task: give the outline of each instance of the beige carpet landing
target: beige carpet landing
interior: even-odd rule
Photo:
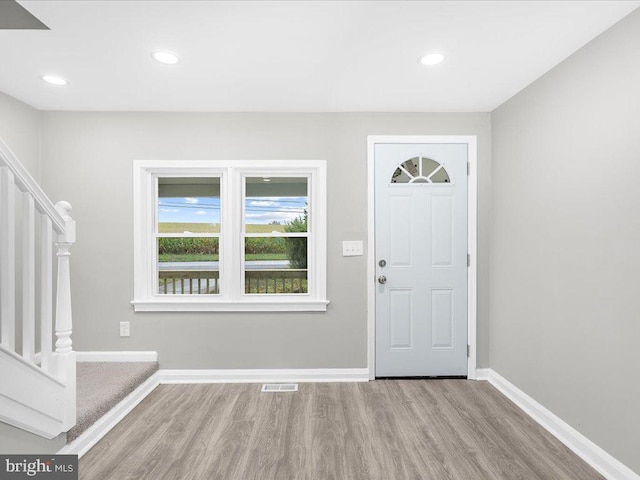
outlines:
[[[67,441],[70,443],[124,398],[158,370],[158,362],[77,362],[77,424],[67,433]]]

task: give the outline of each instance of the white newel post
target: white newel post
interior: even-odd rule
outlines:
[[[73,350],[71,337],[72,331],[72,317],[70,271],[70,254],[69,250],[75,241],[76,236],[75,221],[71,216],[72,206],[67,202],[61,201],[56,204],[56,208],[65,221],[65,234],[59,234],[56,242],[58,263],[57,276],[57,285],[55,319],[55,334],[56,338],[55,349],[53,356],[54,374],[59,380],[65,384],[65,413],[64,430],[67,431],[75,425],[76,421],[76,354]]]

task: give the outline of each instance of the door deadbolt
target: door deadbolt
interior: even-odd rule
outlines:
[[[386,277],[387,276],[382,275],[378,277],[378,282],[381,284],[385,284],[387,280]]]
[[[385,267],[386,265],[386,261],[383,259],[378,262],[380,267]]]

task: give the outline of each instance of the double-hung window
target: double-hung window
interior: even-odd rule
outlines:
[[[326,296],[326,163],[315,161],[135,161],[134,166],[134,305],[136,311],[325,311],[328,303]]]

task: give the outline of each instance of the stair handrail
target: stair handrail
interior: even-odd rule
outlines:
[[[57,414],[60,432],[54,433],[58,426],[49,428],[44,432],[36,426],[29,426],[29,419],[22,418],[22,410],[16,408],[16,419],[2,417],[3,420],[47,437],[69,430],[76,423],[76,360],[71,338],[72,332],[72,318],[70,272],[70,248],[75,242],[76,236],[75,221],[71,216],[72,206],[64,200],[54,204],[4,140],[0,137],[0,265],[0,344],[6,354],[4,358],[24,362],[30,366],[39,368],[47,376],[54,376],[64,387],[64,391],[55,393],[64,398],[55,398],[56,403],[62,403],[61,409]],[[15,337],[18,320],[16,305],[16,199],[19,195],[22,199],[22,230],[21,234],[22,252],[22,350],[20,354],[16,353]],[[36,352],[35,338],[36,294],[37,287],[40,291],[39,312],[41,336],[40,352]],[[40,282],[35,277],[36,223],[40,225],[39,245],[40,253]],[[57,265],[57,281],[53,280],[53,249],[54,245],[56,249]],[[26,404],[27,400],[16,394],[12,400],[18,405],[21,401]],[[53,332],[57,340],[53,349]],[[54,316],[53,307],[54,294],[56,299]]]
[[[2,138],[0,138],[0,166],[7,166],[12,173],[14,177],[15,184],[23,191],[28,191],[33,195],[36,209],[42,214],[46,214],[51,218],[54,230],[61,235],[65,230],[65,221],[60,213],[41,187],[36,181]]]

